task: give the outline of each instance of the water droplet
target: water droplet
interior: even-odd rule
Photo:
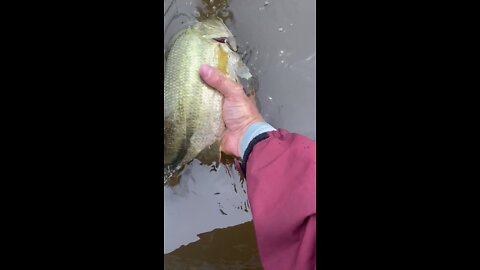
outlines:
[[[269,100],[273,100],[273,98],[269,96],[268,98]]]
[[[315,53],[311,55],[306,59],[304,60],[309,61],[310,61],[314,58],[316,57],[316,53]]]
[[[259,7],[260,12],[261,11],[265,10],[265,7]]]
[[[281,60],[281,63],[284,64],[285,62],[285,60]]]
[[[269,1],[265,1],[264,6],[267,6],[271,3]]]
[[[290,26],[294,26],[294,24],[292,23],[290,23]]]
[[[284,55],[284,51],[282,49],[279,53],[279,56],[283,56]]]
[[[283,27],[279,27],[278,30],[279,32],[283,32],[284,30],[284,28]]]

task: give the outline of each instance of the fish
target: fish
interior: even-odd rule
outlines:
[[[237,52],[237,45],[233,34],[220,18],[210,18],[195,23],[177,32],[170,42],[166,54],[164,81],[164,184],[167,185],[169,180],[179,176],[186,165],[196,158],[202,161],[200,157],[207,162],[220,161],[221,153],[220,142],[225,126],[222,116],[223,95],[204,83],[199,74],[201,64],[208,64],[218,69],[230,79],[239,82],[241,78],[248,80],[252,79],[252,75]]]

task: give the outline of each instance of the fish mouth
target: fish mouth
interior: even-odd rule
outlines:
[[[237,51],[237,47],[234,41],[228,39],[228,37],[220,37],[216,38],[211,38],[217,42],[222,43],[228,45],[228,46],[231,50],[236,52]]]

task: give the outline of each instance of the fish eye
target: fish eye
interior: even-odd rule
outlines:
[[[226,43],[227,42],[227,38],[225,37],[222,37],[218,38],[214,38],[212,39],[220,43]]]

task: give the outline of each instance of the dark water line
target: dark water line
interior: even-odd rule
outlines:
[[[252,222],[247,222],[236,226],[222,229],[217,229],[207,233],[199,234],[200,240],[182,247],[170,253],[164,255],[164,269],[250,269],[252,270],[263,269],[260,261]]]

